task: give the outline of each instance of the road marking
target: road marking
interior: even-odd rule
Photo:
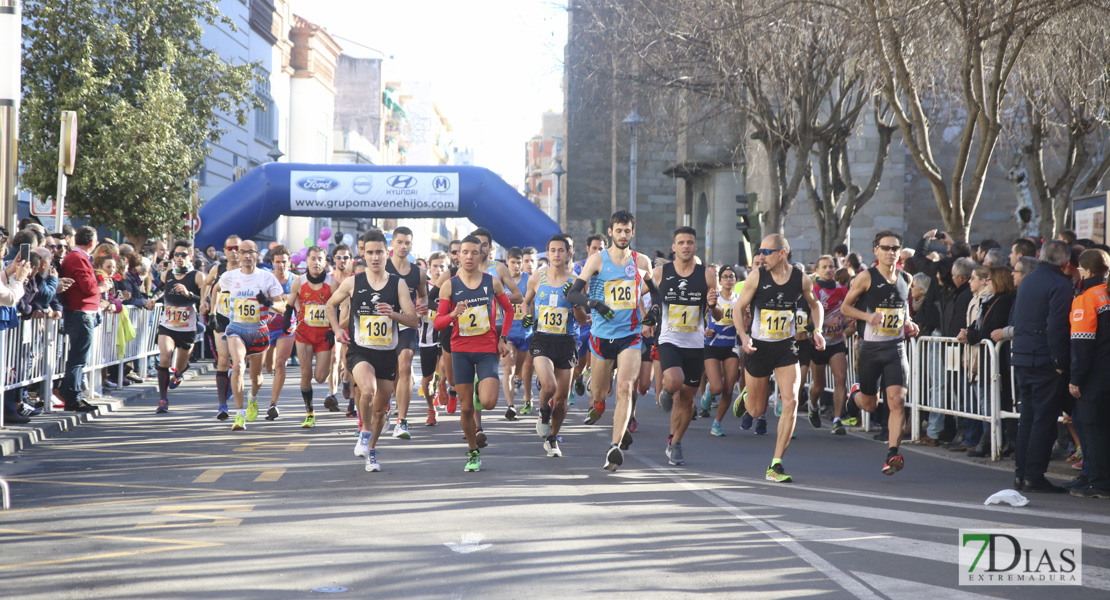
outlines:
[[[123,551],[50,560],[4,565],[0,565],[0,570],[89,561],[100,559],[147,554],[170,551],[222,546],[221,543],[122,536],[79,534],[21,530],[11,529],[0,529],[0,533],[7,533],[16,535],[47,536],[147,543],[169,544],[171,545],[139,550]]]
[[[963,591],[958,589],[933,585],[862,572],[854,571],[853,575],[863,580],[889,598],[896,598],[900,600],[935,600],[940,597],[949,600],[995,600],[998,596],[990,596]]]
[[[443,543],[454,552],[463,554],[467,554],[490,548],[493,544],[480,544],[484,536],[480,533],[472,532],[462,534],[460,543],[447,542]]]
[[[124,484],[113,482],[105,482],[101,483],[93,482],[64,481],[36,479],[32,480],[20,478],[6,478],[10,482],[83,486],[121,488],[146,489],[160,490],[183,491],[213,492],[206,488],[198,488]],[[252,492],[243,491],[241,492],[232,492],[245,494]],[[258,471],[269,471],[262,469],[254,469]],[[285,469],[276,469],[283,472]]]
[[[269,468],[271,469],[234,467],[232,468],[214,468],[206,470],[194,479],[192,483],[212,483],[217,481],[226,473],[251,472],[257,472],[259,473],[252,482],[277,482],[287,470],[283,468]]]
[[[170,515],[179,516],[188,519],[205,519],[209,521],[201,523],[176,521],[166,521],[135,524],[137,528],[197,527],[205,526],[214,527],[232,527],[240,525],[243,519],[229,517],[222,515],[213,515],[196,513],[192,511],[249,512],[253,510],[254,505],[244,504],[242,505],[174,505],[157,507],[151,514],[156,515]]]
[[[297,452],[304,451],[309,444],[308,442],[275,442],[268,441],[264,442],[244,442],[241,446],[234,449],[234,452],[251,452],[278,451]]]

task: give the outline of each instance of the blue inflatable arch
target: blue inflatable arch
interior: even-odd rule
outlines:
[[[498,176],[484,168],[468,166],[420,166],[326,165],[287,163],[267,163],[256,168],[206,202],[200,210],[200,225],[195,238],[196,247],[221,246],[227,237],[234,234],[246,239],[252,238],[281,216],[349,218],[436,218],[463,217],[490,231],[495,241],[502,246],[533,246],[543,251],[550,236],[560,232],[556,223]]]

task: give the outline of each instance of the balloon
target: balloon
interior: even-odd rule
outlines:
[[[331,228],[326,226],[321,229],[319,238],[322,240],[326,240],[330,238],[332,234]]]
[[[306,262],[305,262],[302,260],[298,262],[298,268],[307,268]]]
[[[279,245],[277,241],[273,241],[272,243],[271,241],[268,247],[268,248],[272,250],[272,249],[278,245]]]
[[[297,253],[297,254],[301,256],[307,256],[307,247],[301,247]]]
[[[309,247],[315,245],[315,243],[312,237],[306,237],[304,241],[304,246]]]
[[[354,244],[354,235],[349,233],[344,235],[342,242],[347,245],[349,246]]]
[[[317,241],[317,245],[321,247],[322,248],[327,248],[329,242],[322,238],[318,240]]]

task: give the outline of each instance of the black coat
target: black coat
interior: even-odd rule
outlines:
[[[1016,295],[1010,323],[1014,328],[1012,347],[1012,364],[1016,367],[1054,368],[1063,371],[1070,368],[1070,331],[1069,316],[1073,294],[1072,283],[1060,268],[1041,261],[1035,269],[1024,277]]]

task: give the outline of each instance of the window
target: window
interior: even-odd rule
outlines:
[[[269,72],[261,71],[262,80],[255,85],[255,92],[263,106],[255,109],[255,130],[254,134],[256,139],[268,145],[272,145],[277,136],[275,127],[276,105],[270,94]]]

